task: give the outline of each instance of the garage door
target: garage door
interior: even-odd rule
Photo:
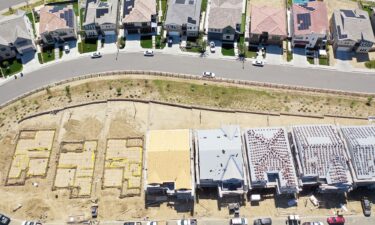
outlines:
[[[338,46],[337,51],[345,51],[343,52],[351,51],[351,48],[349,47],[339,47]]]
[[[167,35],[172,36],[180,36],[180,33],[177,31],[171,31],[167,33],[169,34]]]
[[[104,35],[116,35],[115,31],[104,31],[104,33],[103,31]]]

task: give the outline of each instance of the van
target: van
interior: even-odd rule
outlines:
[[[230,225],[248,225],[248,221],[247,218],[232,218],[230,221]]]

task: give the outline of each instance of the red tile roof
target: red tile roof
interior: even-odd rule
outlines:
[[[307,5],[303,5],[293,4],[292,9],[294,29],[294,35],[301,35],[313,33],[321,34],[325,34],[328,30],[327,8],[324,2],[316,1],[312,1],[314,2],[308,2]],[[298,29],[299,25],[303,21],[298,21],[297,18],[298,13],[299,14],[309,14],[311,19],[311,24],[307,29],[301,30]]]
[[[251,11],[250,33],[260,34],[267,31],[269,35],[274,35],[285,36],[287,35],[286,24],[286,12],[285,8],[275,8],[267,6],[261,6],[259,7],[252,4]]]

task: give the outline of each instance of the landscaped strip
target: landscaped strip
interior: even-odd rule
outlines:
[[[80,41],[78,44],[78,49],[81,54],[84,53],[93,52],[97,51],[97,44],[98,40],[96,39],[83,39],[81,43]]]

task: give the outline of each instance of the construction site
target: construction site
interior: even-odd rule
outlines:
[[[157,220],[188,218],[230,218],[226,208],[218,208],[218,193],[203,195],[196,193],[194,164],[197,151],[192,133],[197,130],[215,130],[219,132],[202,133],[201,139],[207,142],[207,150],[210,150],[211,142],[220,139],[223,144],[212,151],[223,156],[208,169],[206,174],[212,174],[211,169],[225,176],[211,183],[229,192],[252,190],[251,169],[247,164],[251,152],[244,139],[247,130],[270,129],[270,135],[259,133],[255,135],[259,140],[253,154],[260,151],[267,153],[267,149],[277,149],[276,153],[283,156],[283,162],[267,161],[268,156],[261,153],[259,161],[263,157],[269,168],[259,167],[262,171],[272,173],[284,165],[286,161],[290,162],[289,153],[299,152],[288,135],[293,134],[293,126],[312,124],[318,126],[322,124],[334,124],[334,130],[338,127],[367,125],[371,123],[362,117],[319,116],[299,115],[296,110],[289,114],[253,112],[245,110],[257,108],[238,102],[225,106],[238,107],[244,111],[221,110],[211,99],[207,107],[202,99],[200,107],[188,107],[184,105],[195,99],[184,100],[179,94],[183,88],[185,95],[193,90],[198,96],[198,88],[211,89],[210,83],[179,86],[175,83],[163,83],[137,79],[121,81],[127,89],[121,93],[126,99],[107,100],[111,98],[120,81],[105,81],[107,85],[79,81],[77,87],[70,83],[71,99],[67,98],[64,87],[57,87],[42,93],[38,93],[4,109],[1,113],[9,115],[0,126],[1,147],[0,172],[0,206],[2,213],[9,214],[16,218],[54,222],[66,222],[73,218],[84,220],[91,219],[91,208],[94,204],[99,208],[98,220],[138,220],[147,217]],[[365,193],[374,202],[375,198],[371,192],[353,190],[345,195],[326,195],[313,191],[299,191],[297,205],[289,206],[288,200],[275,192],[273,178],[278,178],[272,174],[268,187],[259,191],[261,199],[257,205],[250,204],[248,198],[240,208],[241,214],[246,217],[279,216],[294,213],[304,216],[315,215],[332,215],[333,211],[346,207],[345,215],[361,214],[360,197]],[[194,211],[179,211],[168,202],[155,206],[145,207],[145,190],[149,187],[162,182],[169,185],[171,178],[165,178],[173,172],[180,171],[178,167],[185,168],[183,172],[172,177],[186,177],[174,187],[179,196],[194,196]],[[160,102],[143,100],[144,98],[159,99],[156,85],[161,85],[165,93],[175,93],[171,104],[167,97]],[[286,176],[278,188],[293,187],[294,174],[286,170],[278,176]],[[147,155],[153,150],[148,145],[150,131],[160,131],[154,143],[154,156]],[[372,110],[362,106],[363,99],[355,99],[357,112],[364,116]],[[276,101],[287,104],[303,104],[290,99],[281,94],[282,98]],[[239,180],[243,179],[242,189],[225,181],[234,181],[232,174]],[[298,164],[291,163],[288,167],[293,166],[296,171],[296,178],[300,178],[301,171]],[[344,114],[349,111],[344,107],[351,102],[344,98],[340,103]],[[223,125],[234,125],[236,132],[229,130],[222,132]],[[335,108],[337,104],[335,98],[331,97],[327,107]],[[231,171],[223,173],[220,162],[224,165],[226,161]],[[161,155],[172,155],[182,163],[176,163]],[[362,157],[372,157],[370,148],[366,147]],[[318,206],[311,203],[310,198],[312,194],[320,201]],[[184,130],[184,137],[180,144],[177,130]],[[244,167],[243,176],[240,170],[235,170],[242,160]],[[235,149],[224,148],[227,143],[236,143]],[[269,98],[256,103],[267,102],[267,105],[274,105]],[[253,99],[260,99],[260,93],[255,92]],[[156,172],[161,169],[170,171],[166,174]],[[370,175],[372,170],[371,162],[367,162]],[[316,110],[323,115],[333,112]],[[304,106],[317,105],[306,101]],[[242,159],[237,154],[241,147]],[[366,178],[366,183],[372,183],[371,178]],[[269,139],[278,141],[266,144]],[[280,93],[269,95],[273,98]],[[204,160],[209,160],[210,156],[205,156]],[[281,129],[272,130],[273,126]],[[160,135],[168,130],[168,134]]]

